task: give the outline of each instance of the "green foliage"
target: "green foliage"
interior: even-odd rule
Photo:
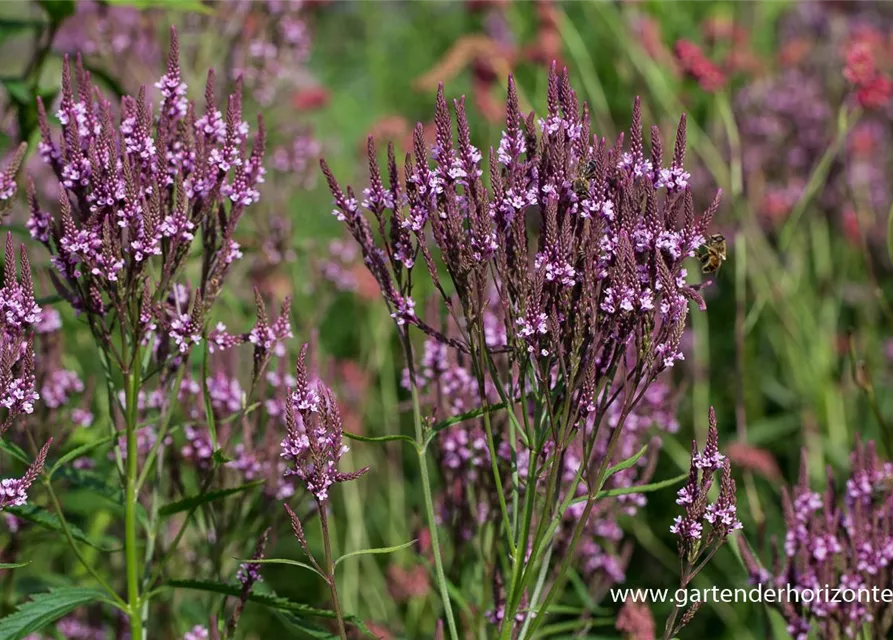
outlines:
[[[159,515],[163,517],[167,517],[181,512],[193,510],[200,506],[214,502],[230,496],[238,494],[263,485],[264,481],[260,480],[235,487],[205,492],[190,496],[172,503],[166,504],[159,509]]]
[[[105,600],[107,594],[98,590],[75,587],[58,588],[46,593],[34,594],[31,600],[22,605],[12,614],[0,619],[0,637],[4,640],[20,640],[29,634],[38,631],[79,607]]]

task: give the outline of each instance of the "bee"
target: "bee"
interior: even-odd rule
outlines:
[[[706,241],[699,251],[698,257],[701,263],[703,273],[717,273],[727,256],[727,245],[726,240],[722,234],[712,234]]]
[[[597,166],[595,160],[589,160],[579,168],[579,172],[573,181],[573,187],[574,191],[579,197],[584,198],[589,195],[590,184],[590,180],[595,177]]]

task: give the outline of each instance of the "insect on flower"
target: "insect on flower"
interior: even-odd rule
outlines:
[[[588,197],[590,189],[590,182],[596,175],[597,165],[595,160],[591,160],[580,164],[578,168],[578,174],[573,181],[573,188],[575,193],[581,197]]]
[[[727,244],[726,240],[722,234],[714,234],[709,236],[705,243],[700,247],[698,257],[701,263],[703,273],[714,273],[718,272],[722,264],[727,259]]]

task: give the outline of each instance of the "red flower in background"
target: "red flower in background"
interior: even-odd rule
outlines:
[[[849,44],[846,51],[846,65],[843,73],[845,78],[856,87],[856,99],[860,106],[866,109],[877,109],[887,104],[893,91],[893,84],[888,76],[877,68],[877,53],[885,54],[882,39],[875,30],[869,28],[861,30]]]
[[[721,69],[706,57],[699,46],[689,40],[680,40],[675,44],[676,56],[683,70],[690,76],[696,80],[704,91],[711,93],[717,92],[725,86],[727,79]]]

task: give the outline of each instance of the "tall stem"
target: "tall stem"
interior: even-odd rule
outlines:
[[[138,501],[137,491],[138,467],[137,434],[138,408],[138,396],[141,379],[139,346],[137,346],[130,370],[125,376],[125,398],[126,442],[127,455],[125,481],[125,545],[128,603],[128,613],[130,621],[131,639],[136,640],[143,640],[143,629],[139,583],[140,565],[137,542],[137,520],[136,516]]]
[[[344,618],[337,590],[335,576],[335,565],[333,555],[331,549],[330,534],[328,525],[327,506],[325,502],[318,503],[318,505],[323,536],[327,579],[333,606],[338,626],[339,634],[342,640],[346,640],[347,636],[344,622]]]
[[[426,513],[431,538],[432,550],[434,556],[436,576],[451,638],[455,640],[459,638],[452,609],[441,555],[433,500],[427,462],[426,451],[418,394],[415,384],[412,384],[412,397],[416,438],[420,472],[425,503]]]
[[[439,540],[426,454],[427,446],[425,441],[426,435],[423,429],[419,398],[415,376],[412,349],[409,339],[408,332],[401,331],[401,340],[410,374],[410,384],[412,400],[416,445],[426,511],[426,517],[431,538],[432,551],[434,558],[436,576],[451,639],[455,640],[459,638],[452,608],[440,550]]]

